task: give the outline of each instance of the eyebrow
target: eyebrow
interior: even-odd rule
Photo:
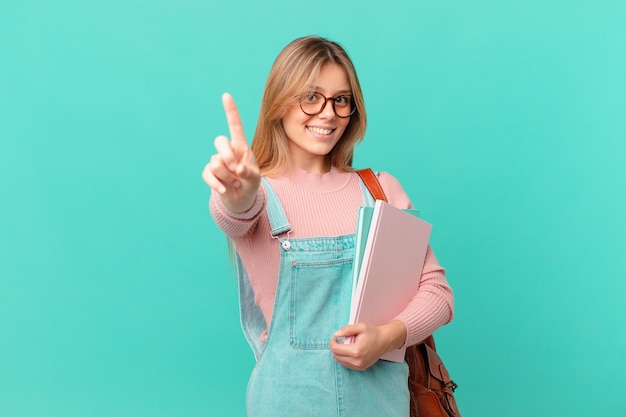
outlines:
[[[341,95],[348,94],[352,94],[352,91],[348,89],[343,90],[337,91],[335,95]],[[310,86],[311,90],[324,92],[327,91],[323,88],[318,86]]]

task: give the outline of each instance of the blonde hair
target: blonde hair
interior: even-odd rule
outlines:
[[[259,117],[251,148],[264,175],[279,172],[290,164],[287,139],[281,120],[297,96],[303,94],[317,79],[323,64],[337,64],[345,70],[348,78],[356,111],[351,117],[342,137],[329,154],[331,164],[344,171],[351,171],[355,145],[363,139],[366,127],[366,115],[362,91],[353,63],[345,50],[338,43],[316,36],[309,36],[295,39],[283,49],[274,62],[267,79],[261,105]]]

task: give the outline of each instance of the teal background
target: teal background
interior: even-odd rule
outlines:
[[[213,151],[213,137],[228,132],[219,97],[226,90],[237,99],[248,135],[253,133],[265,78],[276,55],[293,38],[314,33],[342,42],[354,59],[364,91],[370,122],[365,142],[357,149],[356,165],[389,171],[400,180],[425,219],[434,223],[432,244],[456,294],[456,319],[437,333],[440,352],[459,387],[457,397],[464,417],[626,416],[626,232],[626,4],[622,1],[535,1],[427,2],[321,1],[305,3],[286,1],[22,1],[2,1],[0,20],[0,417],[245,416],[245,386],[254,360],[239,329],[235,281],[228,262],[226,240],[213,224],[207,209],[209,190],[199,175]]]

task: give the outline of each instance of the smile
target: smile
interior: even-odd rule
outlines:
[[[307,130],[311,131],[312,133],[324,135],[328,135],[332,133],[335,129],[325,128],[313,127],[309,126],[308,128],[307,126]]]

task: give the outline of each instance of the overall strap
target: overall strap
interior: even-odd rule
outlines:
[[[258,362],[264,349],[266,343],[260,341],[260,335],[267,330],[267,325],[260,307],[256,304],[254,292],[250,283],[248,274],[238,253],[237,255],[238,285],[240,312],[240,320],[243,332]],[[267,199],[266,210],[270,224],[272,237],[276,237],[282,233],[289,232],[291,228],[286,216],[284,209],[275,192],[265,177],[261,177]]]
[[[292,228],[288,221],[286,214],[282,205],[275,192],[265,177],[261,177],[262,182],[267,196],[267,202],[266,211],[267,211],[271,229],[271,234],[275,237],[283,233],[291,231]]]
[[[379,182],[376,174],[369,168],[356,171],[367,188],[373,197],[377,200],[382,200],[387,202],[387,199],[383,190]]]

